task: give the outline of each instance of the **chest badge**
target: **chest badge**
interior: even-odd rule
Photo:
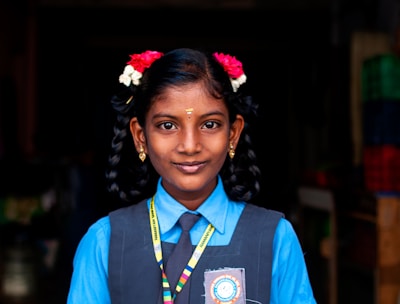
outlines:
[[[225,268],[218,270],[205,272],[206,298],[206,304],[216,303],[217,304],[240,304],[245,303],[245,298],[244,269],[242,268],[235,269],[231,268]]]

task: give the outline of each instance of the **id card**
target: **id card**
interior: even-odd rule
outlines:
[[[245,285],[245,268],[223,268],[216,270],[209,270],[204,273],[205,279],[205,297],[206,299],[205,304],[246,304]]]

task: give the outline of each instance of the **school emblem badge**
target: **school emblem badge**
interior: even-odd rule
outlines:
[[[213,271],[208,271],[205,273],[206,293],[206,303],[227,304],[238,304],[245,303],[244,269],[241,268],[237,269],[227,268]]]

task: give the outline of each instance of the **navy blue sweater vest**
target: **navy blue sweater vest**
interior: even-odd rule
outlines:
[[[207,246],[191,276],[190,295],[190,304],[205,304],[204,271],[209,270],[215,270],[223,268],[245,268],[245,276],[246,298],[264,304],[269,303],[270,295],[272,264],[272,244],[275,231],[278,221],[284,216],[282,213],[253,205],[247,204],[241,216],[229,245],[225,246]],[[156,261],[153,248],[148,210],[145,200],[138,204],[117,210],[110,213],[111,233],[108,271],[109,275],[108,282],[112,304],[129,304],[133,303],[162,304],[162,294],[161,271]],[[163,242],[162,246],[164,261],[169,256],[175,244]]]

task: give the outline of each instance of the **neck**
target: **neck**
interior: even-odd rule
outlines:
[[[197,209],[204,201],[204,199],[192,200],[184,200],[180,199],[182,200],[177,200],[188,209],[193,211]]]
[[[191,210],[196,210],[211,194],[214,191],[217,184],[217,179],[215,179],[215,182],[208,183],[207,186],[200,190],[196,191],[175,191],[175,188],[171,188],[163,184],[164,189],[177,201],[188,209]]]

